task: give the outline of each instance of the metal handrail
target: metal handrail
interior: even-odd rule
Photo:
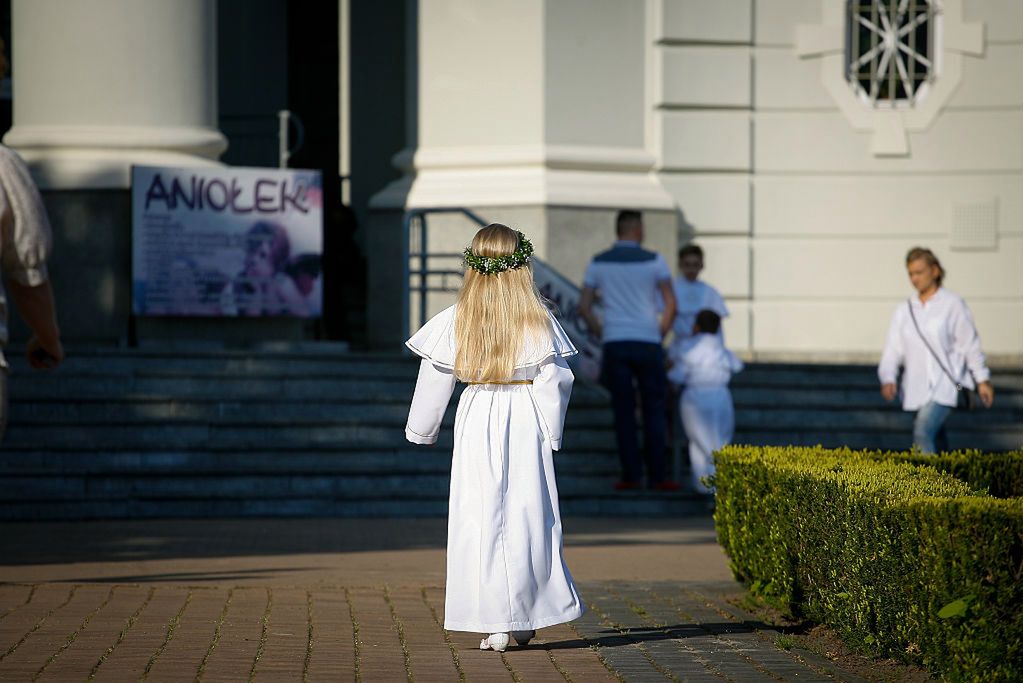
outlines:
[[[462,275],[462,271],[453,271],[450,262],[439,268],[430,268],[429,258],[458,258],[461,264],[461,253],[438,252],[430,254],[428,236],[428,216],[432,214],[461,214],[482,228],[490,223],[471,210],[463,207],[414,208],[406,212],[403,222],[403,268],[402,325],[407,339],[413,328],[411,316],[411,294],[415,289],[419,293],[417,329],[427,322],[428,292],[454,292],[458,289],[447,285],[448,276]],[[552,305],[558,318],[580,353],[574,362],[584,377],[595,381],[599,371],[600,341],[593,336],[577,310],[579,287],[536,256],[532,259],[534,275],[545,282],[540,292]],[[413,252],[411,246],[414,227],[418,227],[418,251]],[[430,286],[430,275],[443,275],[440,286]],[[412,264],[418,259],[418,268],[413,270]]]
[[[474,212],[464,207],[435,207],[410,209],[406,212],[403,221],[403,279],[402,320],[406,339],[411,335],[410,317],[412,278],[410,263],[414,255],[419,257],[419,267],[415,274],[419,275],[419,308],[418,323],[420,327],[427,319],[427,291],[447,291],[442,288],[431,289],[427,284],[429,275],[435,273],[428,268],[429,253],[428,248],[428,231],[427,216],[431,214],[462,214],[481,227],[488,225],[487,221]],[[411,250],[412,224],[416,221],[419,225],[419,250],[415,254]],[[444,254],[433,254],[433,256],[460,256],[457,254]],[[443,274],[451,274],[448,270]]]

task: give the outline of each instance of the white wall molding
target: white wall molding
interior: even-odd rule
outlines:
[[[540,160],[525,161],[533,157],[524,153],[518,164],[480,163],[459,167],[450,163],[419,167],[385,188],[371,199],[370,206],[376,209],[397,209],[448,206],[538,206],[543,205],[674,210],[675,202],[651,170],[652,162],[630,170],[621,170],[620,162],[586,166],[576,163],[571,166],[544,163]]]

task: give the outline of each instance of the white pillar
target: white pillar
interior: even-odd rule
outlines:
[[[647,245],[674,263],[678,227],[675,203],[654,172],[656,157],[648,140],[646,59],[648,38],[647,0],[410,0],[416,41],[414,87],[408,110],[410,116],[409,147],[393,159],[406,175],[371,197],[368,235],[368,283],[374,295],[368,305],[370,342],[395,349],[403,339],[394,321],[406,284],[394,265],[401,262],[400,213],[411,208],[462,207],[474,209],[483,219],[520,228],[529,235],[538,255],[569,280],[580,284],[589,259],[613,243],[615,213],[620,209],[643,210]],[[430,268],[460,268],[458,256],[477,228],[459,215],[429,217],[429,252],[456,254],[456,258],[431,258]],[[452,294],[428,294],[427,311],[431,314],[453,302]]]
[[[3,142],[19,151],[32,168],[38,183],[45,189],[77,189],[128,188],[131,164],[176,165],[213,164],[226,147],[226,138],[217,130],[216,91],[216,1],[208,0],[12,0],[14,91],[13,125]]]
[[[564,206],[674,210],[674,201],[651,172],[656,158],[646,145],[645,68],[645,3],[639,0],[519,0],[515,2],[469,0],[432,0],[418,2],[418,90],[414,109],[416,147],[399,154],[394,162],[409,174],[374,197],[371,206],[380,209],[460,205],[483,206]]]

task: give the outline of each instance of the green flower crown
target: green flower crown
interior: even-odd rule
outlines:
[[[472,251],[471,247],[467,247],[463,252],[465,265],[484,275],[494,274],[518,268],[528,263],[534,250],[531,243],[522,232],[518,232],[519,244],[516,250],[511,254],[495,257],[480,256]]]

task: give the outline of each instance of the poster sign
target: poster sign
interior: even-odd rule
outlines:
[[[598,381],[602,359],[602,349],[600,340],[591,333],[585,321],[579,313],[580,288],[545,263],[535,258],[531,260],[533,266],[534,279],[540,293],[555,305],[556,317],[580,353],[573,361],[578,372],[593,381]]]
[[[146,316],[263,317],[267,316],[318,317],[322,314],[322,183],[319,171],[287,169],[215,167],[180,168],[135,166],[132,170],[132,251],[133,313]]]

